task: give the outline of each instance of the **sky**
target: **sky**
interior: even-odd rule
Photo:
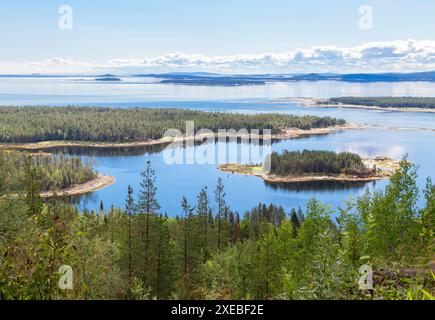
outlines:
[[[229,73],[266,73],[408,71],[435,70],[435,1],[431,0],[260,0],[221,0],[217,1],[197,0],[74,0],[50,1],[19,0],[13,1],[0,0],[0,74],[16,73],[96,73],[106,71],[121,73],[189,71],[207,71]]]

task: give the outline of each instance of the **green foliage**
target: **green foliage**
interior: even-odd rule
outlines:
[[[363,176],[368,176],[371,172],[367,169],[359,155],[348,152],[338,153],[330,151],[313,151],[305,150],[303,151],[285,151],[280,154],[276,152],[272,153],[271,158],[271,173],[274,174],[284,176],[290,175],[319,174],[343,174]]]
[[[387,108],[389,107],[400,108],[435,108],[435,98],[429,97],[341,97],[337,98],[332,98],[326,101],[330,104],[345,104],[354,105],[371,106],[375,106]]]
[[[122,142],[143,141],[147,139],[160,139],[168,129],[177,129],[184,133],[187,121],[195,121],[195,130],[209,129],[215,132],[220,129],[235,129],[260,130],[271,129],[273,133],[280,133],[283,128],[298,128],[303,129],[320,128],[345,124],[344,120],[327,117],[285,115],[275,114],[265,114],[249,115],[219,112],[205,112],[189,110],[170,109],[130,108],[129,109],[88,107],[0,107],[0,142],[7,142],[22,143],[57,140],[77,141],[112,142]]]
[[[0,200],[0,299],[283,299],[433,299],[433,278],[428,271],[428,264],[433,258],[434,187],[429,179],[425,191],[426,205],[417,210],[418,191],[415,184],[416,168],[405,159],[385,191],[366,194],[335,212],[329,207],[312,199],[304,210],[292,210],[288,213],[281,207],[262,204],[245,213],[242,219],[227,206],[223,183],[218,181],[213,205],[205,188],[201,190],[194,208],[184,197],[181,205],[182,217],[168,218],[158,212],[156,176],[149,162],[143,173],[144,180],[137,200],[132,189],[128,187],[125,210],[111,208],[106,214],[78,210],[57,200],[47,202],[36,208],[28,198],[36,194],[37,178],[30,169],[26,197],[5,197]],[[359,269],[362,264],[370,264],[374,271],[374,289],[369,292],[358,288]],[[74,273],[74,286],[72,290],[61,290],[58,285],[60,265],[70,265]]]
[[[372,195],[366,194],[359,202],[359,209],[362,219],[362,227],[365,231],[364,238],[365,250],[368,255],[381,259],[400,261],[414,258],[419,252],[416,248],[416,244],[418,243],[420,230],[418,212],[416,205],[419,194],[415,181],[417,176],[416,167],[404,158],[401,162],[401,167],[391,179],[390,185],[384,191],[376,192]]]
[[[38,185],[34,187],[41,191],[50,190],[68,187],[74,184],[79,184],[93,179],[97,176],[90,162],[84,163],[80,158],[61,155],[34,154],[30,155],[26,153],[0,150],[0,194],[19,192],[23,190],[23,186],[29,182],[28,178]]]

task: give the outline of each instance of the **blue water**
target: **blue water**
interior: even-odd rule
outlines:
[[[117,177],[117,184],[93,193],[91,199],[82,199],[81,208],[95,209],[101,200],[105,205],[124,206],[124,197],[129,183],[138,191],[140,178],[139,174],[147,161],[151,162],[158,176],[157,183],[159,190],[158,198],[164,211],[171,215],[180,214],[179,204],[183,196],[193,201],[202,187],[207,186],[210,191],[214,190],[218,177],[222,178],[226,188],[228,202],[234,210],[243,211],[261,202],[281,205],[288,209],[305,205],[312,197],[336,207],[343,205],[345,200],[362,194],[368,186],[371,190],[386,187],[387,181],[381,181],[344,188],[340,185],[324,186],[303,184],[294,186],[289,191],[287,187],[270,185],[257,177],[228,174],[217,171],[217,165],[167,165],[163,160],[162,152],[128,156],[96,156],[97,167],[100,172]],[[409,159],[420,166],[418,185],[423,187],[428,176],[435,177],[434,170],[435,148],[435,136],[434,132],[416,131],[396,131],[381,129],[371,129],[340,132],[335,134],[282,141],[272,146],[273,150],[294,150],[311,149],[356,152],[365,157],[374,157],[380,155],[384,155],[400,159],[404,154],[409,153]],[[216,148],[222,147],[218,142]]]
[[[121,83],[98,83],[69,78],[0,78],[0,105],[88,105],[118,107],[164,107],[189,108],[207,111],[217,110],[247,113],[270,112],[340,117],[352,123],[367,124],[373,126],[362,130],[353,130],[320,136],[314,136],[283,141],[272,145],[272,150],[326,149],[336,151],[353,151],[364,157],[384,155],[400,159],[405,153],[419,168],[418,186],[422,188],[428,175],[435,180],[435,113],[405,113],[357,109],[321,108],[309,108],[276,100],[288,97],[308,97],[325,98],[335,96],[367,96],[390,95],[435,96],[435,83],[392,83],[358,84],[335,82],[307,82],[268,84],[264,86],[240,87],[196,87],[173,85],[161,85],[149,79],[127,78]],[[138,190],[141,171],[147,161],[151,161],[157,175],[158,197],[163,211],[172,216],[180,213],[180,201],[184,195],[193,202],[202,187],[207,186],[211,196],[218,178],[222,178],[226,188],[227,200],[232,209],[243,212],[261,202],[281,205],[288,209],[305,205],[313,196],[334,207],[342,206],[347,199],[361,195],[367,187],[372,190],[385,187],[387,181],[364,184],[304,184],[296,185],[276,184],[270,185],[259,178],[236,175],[219,172],[216,165],[167,165],[163,159],[163,151],[153,147],[152,151],[142,150],[121,154],[94,155],[87,153],[83,157],[89,157],[96,161],[96,169],[100,172],[114,176],[117,180],[116,184],[81,198],[79,204],[80,208],[97,209],[101,200],[107,208],[113,206],[123,207],[128,183]],[[222,143],[212,143],[198,148],[222,148]]]

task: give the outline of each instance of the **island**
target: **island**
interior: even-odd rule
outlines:
[[[281,182],[290,183],[320,181],[364,182],[387,179],[391,177],[400,166],[400,161],[381,156],[374,159],[363,159],[359,155],[349,152],[336,153],[331,151],[306,150],[302,151],[285,151],[281,153],[274,152],[270,157],[270,170],[265,169],[263,165],[242,164],[234,163],[220,165],[217,169],[234,174],[250,175],[259,177],[268,182]]]
[[[121,78],[110,75],[106,75],[108,76],[104,76],[93,79],[96,81],[101,81],[105,82],[103,81],[110,82],[119,82],[123,80]]]
[[[344,120],[328,117],[286,115],[282,114],[257,114],[251,115],[226,112],[209,112],[179,109],[121,108],[86,107],[0,107],[0,149],[15,149],[35,151],[61,147],[78,146],[97,148],[136,147],[152,145],[163,145],[175,141],[183,141],[206,138],[210,136],[218,137],[243,138],[255,128],[259,132],[248,137],[262,138],[265,129],[271,131],[270,139],[288,139],[302,136],[326,134],[337,131],[358,128]],[[187,132],[186,125],[189,121],[193,122],[195,137]],[[169,137],[164,133],[170,129],[178,130],[179,135]],[[202,129],[209,129],[208,133],[201,132]]]
[[[326,99],[303,98],[297,99],[297,102],[305,106],[310,107],[341,108],[347,108],[364,109],[403,112],[418,112],[435,113],[435,97],[392,97],[384,96],[382,97],[337,97]]]

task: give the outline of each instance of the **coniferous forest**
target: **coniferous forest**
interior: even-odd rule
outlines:
[[[417,168],[404,158],[399,169],[384,190],[372,193],[368,191],[361,197],[343,204],[337,212],[324,204],[312,199],[305,208],[295,208],[289,212],[280,207],[261,204],[247,212],[234,212],[227,201],[225,187],[219,179],[214,190],[200,189],[195,202],[191,203],[185,198],[181,200],[179,210],[169,218],[160,208],[156,183],[158,176],[150,162],[146,163],[141,176],[142,182],[139,190],[125,189],[125,208],[106,208],[102,205],[99,212],[82,211],[59,200],[42,201],[37,191],[36,177],[28,169],[18,197],[3,194],[0,203],[0,299],[431,299],[434,279],[429,267],[433,254],[433,234],[435,206],[435,187],[429,178],[424,193],[424,206],[418,209],[417,202],[420,193],[416,185]],[[58,286],[58,265],[70,265],[74,271],[74,290],[60,290]],[[361,290],[358,285],[359,270],[365,263],[373,267],[374,285],[373,290]]]
[[[361,157],[354,153],[347,152],[337,153],[330,151],[311,150],[295,151],[288,151],[286,150],[281,153],[273,152],[271,156],[271,173],[284,176],[288,175],[319,174],[336,174],[357,175],[362,176],[370,173],[362,161]]]
[[[140,320],[229,319],[292,319],[299,306],[304,319],[314,313],[342,315],[352,320],[358,314],[372,320],[380,314],[374,309],[398,300],[409,310],[407,299],[428,306],[435,297],[435,0],[331,1],[237,0],[19,1],[0,0],[0,304],[0,316],[7,318],[4,306],[11,308],[12,320],[29,311],[33,320],[41,307],[41,318],[70,316],[80,320],[95,303],[99,318],[117,313]],[[401,309],[396,302],[387,309],[387,320]]]
[[[90,107],[0,107],[0,143],[23,143],[58,140],[68,141],[117,142],[135,142],[162,138],[167,129],[176,129],[184,133],[186,129],[186,121],[195,121],[195,131],[202,129],[208,129],[216,132],[220,129],[247,129],[249,133],[253,129],[260,130],[269,129],[274,133],[281,133],[283,129],[294,128],[306,130],[314,128],[322,128],[345,124],[344,120],[327,117],[286,115],[276,114],[263,114],[249,115],[237,113],[219,112],[206,112],[178,109],[116,108]]]
[[[55,155],[42,153],[30,154],[14,151],[10,151],[0,150],[0,194],[13,193],[19,192],[23,187],[30,176],[34,176],[34,181],[40,191],[44,191],[65,188],[69,186],[86,182],[95,178],[96,174],[91,163],[82,161],[80,158],[67,156],[62,154]]]
[[[431,97],[413,97],[408,97],[341,97],[331,98],[327,100],[327,103],[332,104],[346,104],[353,105],[370,106],[374,106],[388,108],[427,108],[431,109],[435,108],[435,98]],[[324,103],[323,101],[318,103]]]

